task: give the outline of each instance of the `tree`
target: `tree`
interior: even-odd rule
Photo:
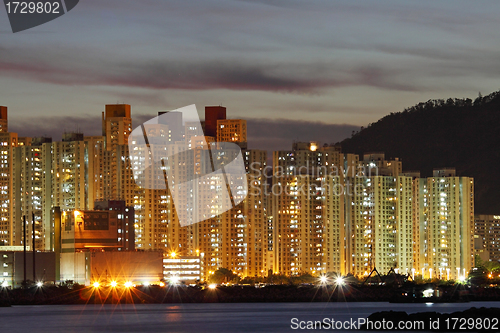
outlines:
[[[224,268],[220,268],[211,275],[208,279],[210,283],[214,283],[218,284],[231,282],[236,281],[239,279],[238,275],[234,274],[231,270]]]

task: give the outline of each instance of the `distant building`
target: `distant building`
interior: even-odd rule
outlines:
[[[320,147],[318,142],[294,142],[292,151],[274,151],[273,156],[273,163],[272,186],[270,190],[271,200],[267,201],[271,204],[268,214],[272,216],[273,246],[274,255],[266,258],[275,260],[273,264],[268,263],[266,267],[273,267],[275,273],[282,273],[295,275],[302,273],[318,274],[329,271],[346,273],[346,263],[345,252],[346,246],[344,213],[344,194],[327,196],[323,191],[325,186],[330,186],[333,191],[337,183],[343,182],[343,177],[337,172],[342,158],[337,148],[332,146]]]
[[[0,210],[0,246],[5,245],[14,245],[14,242],[16,227],[13,222],[15,205],[15,199],[14,182],[15,178],[13,173],[14,159],[13,152],[18,143],[18,137],[17,133],[12,133],[8,132],[7,107],[1,107],[0,112],[0,201],[1,205]]]
[[[159,123],[163,125],[163,127],[168,126],[168,132],[165,136],[166,142],[172,143],[183,140],[183,124],[182,113],[173,111],[165,112],[167,111],[158,112],[158,117],[168,113],[167,117],[159,117]],[[165,122],[162,121],[165,120]]]
[[[481,245],[476,249],[476,254],[480,254],[486,252],[487,256],[482,257],[483,260],[496,261],[500,261],[500,215],[475,215],[474,220],[474,235]]]
[[[362,161],[354,154],[343,154],[333,146],[320,147],[318,142],[293,144],[293,151],[274,151],[271,207],[275,271],[288,274],[335,272],[343,275],[350,273],[359,276],[367,276],[375,267],[379,272],[386,273],[392,268],[399,273],[430,278],[456,279],[467,275],[473,265],[473,235],[474,187],[473,179],[468,177],[457,177],[453,168],[434,170],[434,177],[420,178],[420,172],[402,173],[402,163],[399,159],[387,160],[383,152],[364,154]]]
[[[13,169],[14,179],[15,203],[13,221],[22,221],[24,216],[26,216],[26,220],[30,222],[27,229],[27,238],[32,240],[33,230],[33,224],[31,223],[34,215],[35,225],[36,251],[50,251],[53,247],[53,231],[51,223],[51,210],[53,205],[52,186],[52,138],[40,137],[25,142],[14,149],[13,156],[15,161]],[[22,223],[18,223],[14,225],[14,234],[13,245],[23,245],[22,232]]]
[[[240,119],[225,119],[221,120],[217,120],[217,142],[231,142],[239,144],[241,148],[245,149],[247,146],[247,121]]]
[[[417,243],[419,244],[420,267],[414,267],[420,269],[425,277],[458,279],[467,276],[474,264],[474,182],[471,177],[457,177],[454,169],[435,169],[432,177],[419,179],[418,189],[419,193],[417,220],[418,228],[415,233],[418,237]]]
[[[0,106],[0,132],[4,133],[8,132],[8,126],[7,111],[7,107],[3,106]]]
[[[119,162],[122,158],[126,157],[123,147],[128,145],[128,140],[132,130],[131,106],[126,104],[117,104],[113,105],[106,105],[105,110],[102,114],[102,135],[104,138],[104,151],[101,157],[102,166],[100,175],[103,179],[104,185],[102,197],[96,197],[95,200],[112,200],[119,199],[119,174],[118,170]]]
[[[247,149],[247,121],[242,119],[227,119],[225,106],[206,106],[204,123],[184,122],[180,112],[159,113],[160,123],[148,127],[147,135],[172,144],[168,146],[170,157],[180,148],[188,146],[193,150],[186,154],[179,154],[178,166],[169,170],[169,176],[176,180],[210,174],[212,164],[200,162],[221,142],[236,143],[242,150],[248,187],[247,198],[233,208],[234,197],[221,205],[217,202],[203,202],[211,211],[201,222],[184,227],[180,225],[178,212],[198,213],[190,202],[191,192],[182,193],[174,204],[171,192],[165,186],[164,168],[156,175],[148,178],[158,189],[138,186],[132,172],[157,149],[165,150],[165,146],[132,147],[138,150],[133,159],[129,157],[129,141],[132,128],[131,106],[126,104],[106,105],[102,117],[102,136],[85,136],[81,133],[64,133],[61,142],[52,142],[51,138],[18,138],[17,134],[8,132],[7,107],[0,107],[0,245],[23,246],[23,216],[27,220],[26,237],[29,245],[35,237],[34,250],[62,252],[66,259],[74,256],[69,275],[87,282],[92,279],[92,271],[79,269],[90,262],[88,253],[107,251],[153,250],[199,260],[199,275],[202,280],[220,268],[227,268],[242,276],[265,276],[269,272],[292,274],[333,272],[366,276],[374,267],[383,274],[392,268],[398,273],[455,279],[465,277],[474,263],[473,252],[491,260],[500,260],[500,224],[496,216],[474,216],[474,180],[468,177],[457,177],[454,168],[435,169],[432,177],[422,178],[418,171],[404,172],[401,159],[388,159],[382,151],[361,155],[342,153],[339,146],[309,142],[294,142],[291,150],[273,152],[273,175],[267,171],[267,151]],[[55,223],[55,207],[60,207],[64,214],[61,231]],[[226,185],[215,177],[204,184],[211,189]],[[232,209],[219,214],[221,207],[230,205]],[[161,124],[164,118],[169,118],[168,124]],[[241,187],[236,195],[245,193]],[[199,201],[210,197],[200,196]]]
[[[226,108],[221,106],[205,106],[205,125],[204,132],[206,136],[217,137],[217,122],[220,120],[226,119]]]

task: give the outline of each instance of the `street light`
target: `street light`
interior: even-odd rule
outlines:
[[[40,288],[41,287],[43,286],[43,283],[39,281],[39,282],[36,283],[36,286]]]
[[[111,287],[115,288],[117,286],[117,282],[116,281],[112,281],[110,285],[111,285]]]
[[[133,286],[132,282],[128,281],[126,282],[125,282],[124,286],[127,288],[131,288]]]
[[[180,278],[177,276],[171,276],[170,279],[170,283],[174,285],[176,285],[180,282]]]
[[[95,288],[99,288],[100,285],[99,282],[98,283],[97,281],[93,283],[93,287]]]
[[[343,277],[342,276],[338,276],[335,281],[338,286],[343,286],[345,282]]]

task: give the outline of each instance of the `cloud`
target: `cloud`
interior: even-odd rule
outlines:
[[[329,124],[320,122],[316,122],[281,119],[274,120],[262,119],[247,119],[248,137],[248,142],[249,148],[266,150],[270,151],[281,150],[290,150],[292,145],[293,141],[319,141],[324,144],[330,144],[339,142],[346,138],[351,136],[352,131],[359,130],[359,126],[344,124]]]
[[[17,118],[14,116],[9,116],[9,132],[18,133],[18,137],[51,137],[55,141],[60,141],[64,132],[80,132],[87,136],[96,135],[101,135],[102,131],[99,114],[95,116],[79,116],[43,117]]]
[[[355,86],[369,86],[384,89],[410,91],[417,90],[408,81],[400,80],[401,70],[388,69],[376,64],[347,65],[332,61],[328,62],[273,61],[275,60],[241,59],[164,59],[116,60],[110,55],[102,55],[95,57],[81,50],[67,50],[55,52],[51,50],[44,50],[36,53],[14,48],[3,48],[0,63],[0,70],[4,75],[17,78],[22,77],[45,83],[60,85],[85,86],[105,86],[150,89],[210,90],[221,89],[240,91],[259,91],[306,94],[322,94],[332,88]]]

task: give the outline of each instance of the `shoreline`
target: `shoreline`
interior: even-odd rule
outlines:
[[[100,287],[100,288],[77,286],[71,289],[67,287],[55,286],[33,287],[28,289],[0,290],[0,306],[19,305],[40,305],[105,304],[159,304],[196,303],[278,303],[301,302],[375,302],[414,303],[433,302],[452,303],[474,301],[500,301],[500,288],[471,288],[453,286],[441,288],[441,297],[423,298],[401,298],[402,290],[387,286],[364,286],[346,285],[341,287],[329,286],[301,286],[275,285],[258,288],[247,286],[219,286],[215,289],[187,286],[174,286],[170,285],[165,287],[155,286],[142,286],[127,288]]]

